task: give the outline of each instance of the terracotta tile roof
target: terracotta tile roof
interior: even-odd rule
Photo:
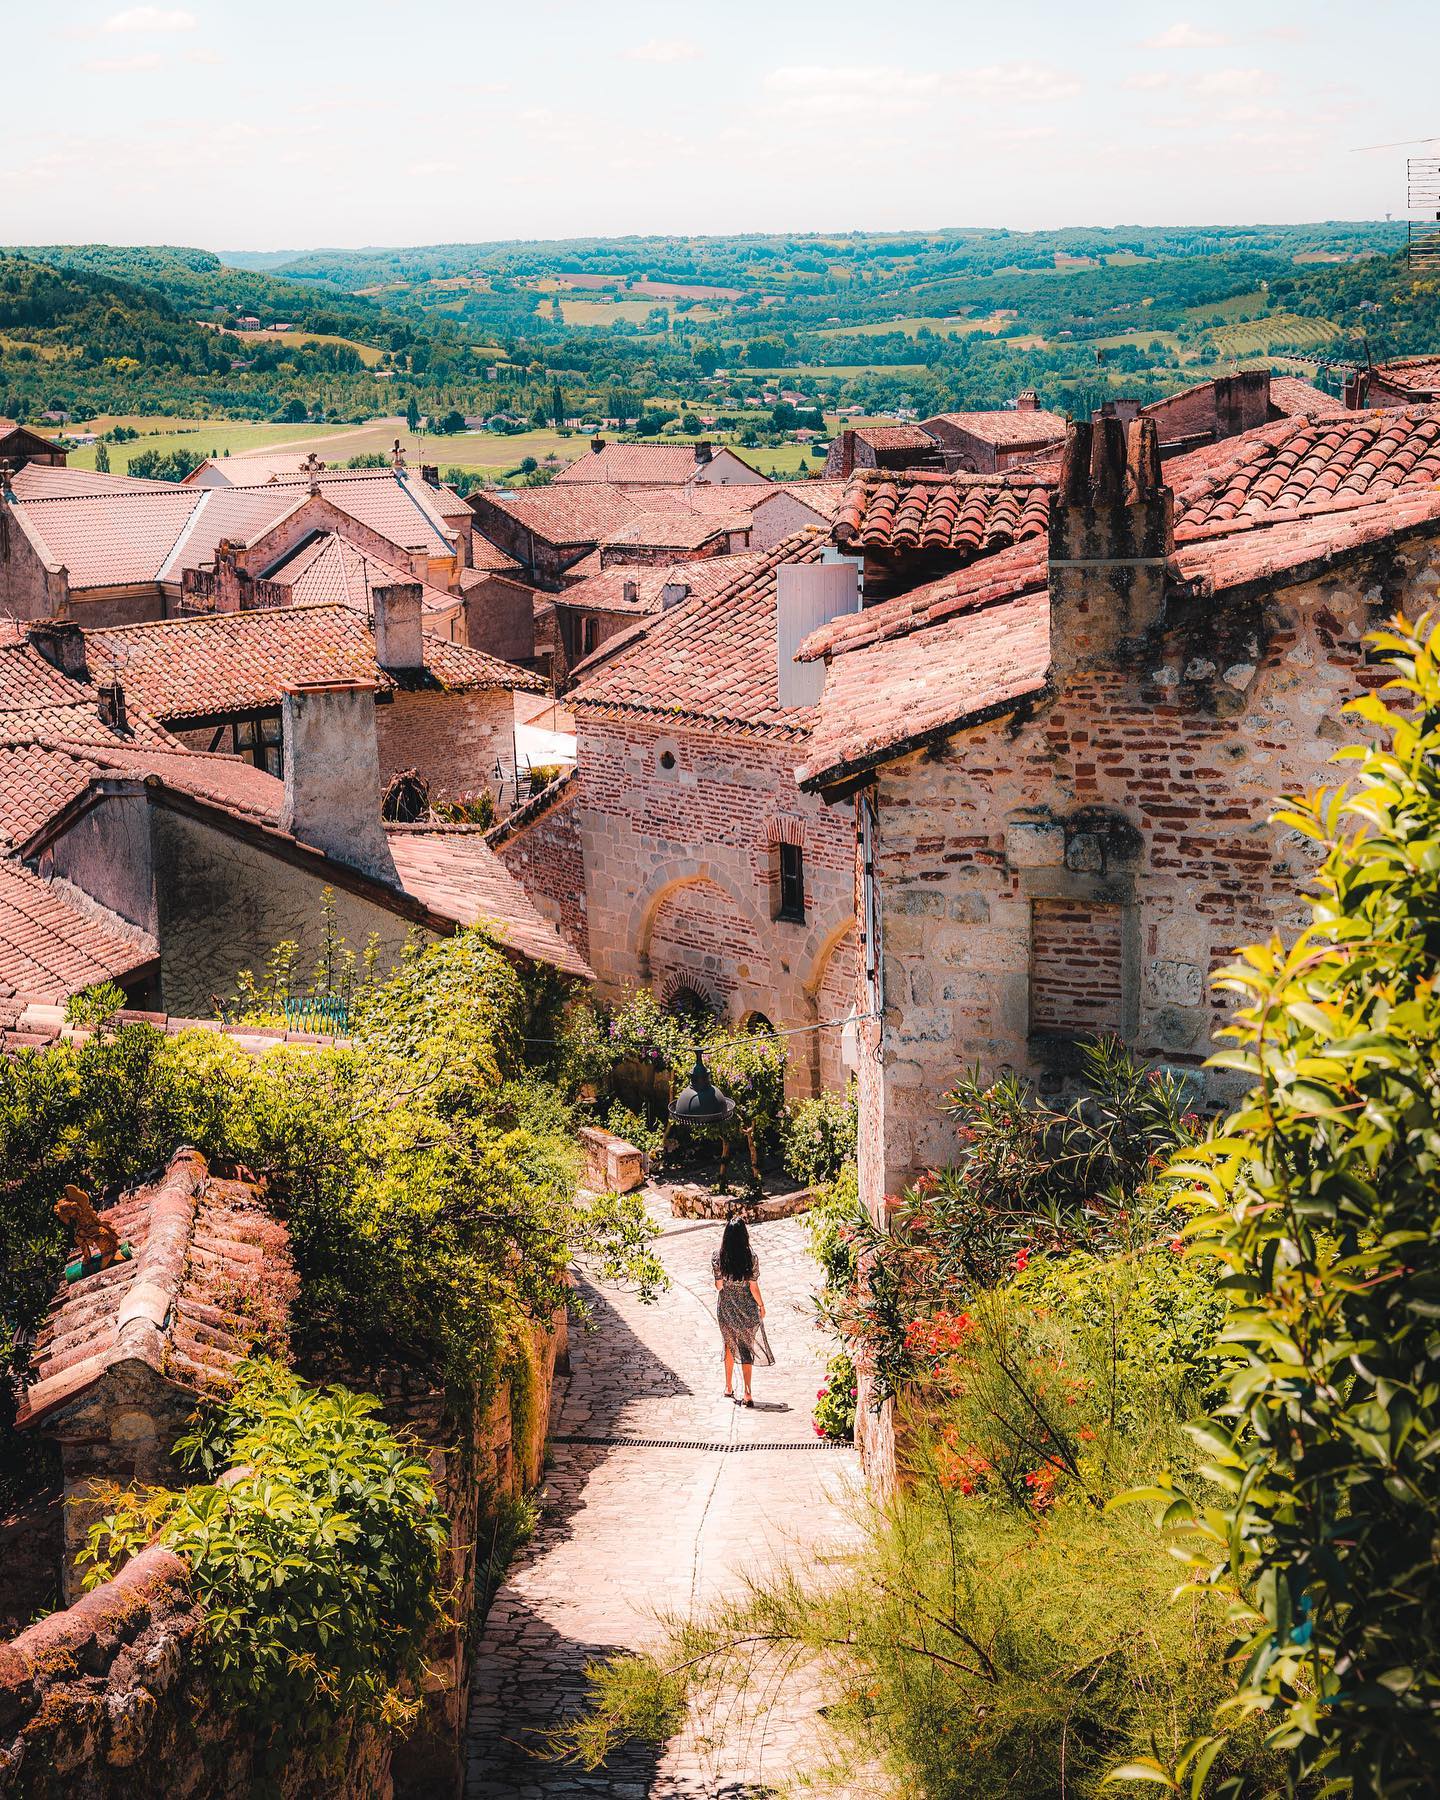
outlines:
[[[224,477],[224,482],[215,485],[254,485],[282,478],[297,478],[312,452],[306,451],[284,452],[276,450],[207,458],[187,480],[184,485],[213,485],[199,482],[201,476],[213,471]]]
[[[391,826],[386,828],[392,856],[406,892],[459,923],[483,925],[506,949],[580,979],[594,979],[589,965],[538,912],[520,884],[501,863],[480,827]]]
[[[627,490],[607,483],[576,483],[564,485],[557,481],[537,488],[489,493],[483,498],[541,539],[556,546],[593,545],[643,510],[642,503]]]
[[[1346,410],[1343,401],[1301,378],[1271,375],[1269,393],[1272,412],[1282,416],[1304,413],[1312,417],[1332,417],[1342,415]]]
[[[268,569],[264,578],[290,585],[293,606],[339,603],[368,616],[373,615],[373,588],[416,581],[414,574],[364,550],[336,532],[323,532]],[[431,614],[454,614],[460,597],[422,582],[422,607]]]
[[[1369,505],[1334,506],[1297,515],[1274,514],[1254,522],[1241,520],[1178,544],[1172,570],[1198,594],[1209,595],[1256,583],[1297,582],[1318,576],[1352,555],[1410,533],[1440,533],[1440,486],[1397,491]]]
[[[907,752],[974,721],[1003,712],[1044,690],[1049,661],[1049,593],[1041,591],[955,614],[928,629],[882,639],[861,654],[840,656],[831,664],[798,781],[810,790]]]
[[[164,1383],[191,1392],[222,1391],[254,1341],[253,1314],[243,1301],[258,1288],[283,1308],[296,1290],[284,1229],[267,1212],[250,1184],[213,1177],[198,1150],[176,1151],[162,1177],[121,1196],[103,1215],[132,1247],[133,1257],[59,1288],[38,1341],[34,1374],[17,1411],[17,1424],[26,1428],[76,1401],[112,1371],[130,1363],[146,1366]]]
[[[175,484],[99,472],[86,469],[29,462],[12,477],[12,490],[17,497],[25,499],[112,493],[119,491],[148,491],[169,489]]]
[[[131,975],[155,959],[159,951],[152,940],[61,881],[48,882],[18,863],[7,859],[0,860],[0,996],[24,995],[57,1002],[92,984]]]
[[[1387,386],[1400,391],[1413,392],[1417,400],[1431,400],[1440,394],[1440,356],[1418,356],[1391,360],[1376,366],[1375,373]]]
[[[485,537],[477,526],[472,528],[471,541],[471,564],[473,571],[509,574],[520,570],[521,566],[511,555]],[[465,587],[467,571],[462,573],[461,586]]]
[[[575,485],[597,483],[632,483],[683,484],[693,482],[700,466],[690,444],[607,443],[598,452],[590,449],[557,474],[555,481]],[[736,455],[728,446],[719,446],[716,453],[723,451]]]
[[[287,684],[365,678],[387,693],[400,686],[464,692],[501,688],[544,691],[542,679],[487,654],[426,632],[424,677],[385,671],[376,660],[374,636],[363,614],[346,605],[328,604],[187,617],[86,633],[97,667],[112,660],[132,702],[170,724],[279,705]]]
[[[1018,541],[1047,535],[1050,484],[1033,477],[969,475],[865,470],[855,472],[848,485],[832,531],[837,544],[878,549],[958,552],[973,556],[991,553]]]
[[[776,662],[776,570],[781,563],[819,561],[826,540],[819,530],[809,530],[782,541],[750,569],[713,594],[696,594],[650,621],[642,621],[608,642],[596,656],[605,660],[568,697],[576,711],[597,716],[645,714],[657,718],[702,721],[732,733],[798,740],[806,733],[814,709],[780,706]]]
[[[663,588],[673,583],[686,585],[692,593],[714,594],[766,563],[766,552],[747,552],[734,555],[705,558],[662,565],[615,565],[571,583],[553,598],[553,604],[568,608],[619,613],[651,614],[661,611]],[[634,600],[626,598],[626,587],[634,587]]]
[[[915,450],[924,453],[933,453],[937,447],[935,438],[918,425],[912,424],[858,426],[854,428],[854,438],[867,444],[877,451],[894,452]]]
[[[799,500],[821,516],[832,521],[836,518],[842,505],[847,486],[847,482],[820,479],[810,480],[800,480],[778,484],[788,494]]]
[[[1176,495],[1176,536],[1180,542],[1205,530],[1323,510],[1366,505],[1409,489],[1433,489],[1440,480],[1440,410],[1440,406],[1345,412],[1332,419],[1293,416],[1175,459],[1167,465],[1167,477]]]
[[[990,411],[944,413],[924,423],[933,424],[938,420],[998,449],[1009,449],[1064,440],[1068,423],[1064,416],[1047,410],[1002,409]]]
[[[681,550],[698,549],[727,533],[727,521],[722,518],[682,510],[647,511],[639,513],[608,533],[603,541],[604,545]]]
[[[62,673],[23,636],[18,635],[12,641],[0,645],[0,714],[33,711],[37,709],[83,705],[93,711],[96,701],[95,690],[84,681]]]
[[[72,590],[154,583],[202,499],[198,492],[165,483],[142,489],[124,488],[113,492],[63,495],[16,501],[11,514],[33,542],[42,562],[52,571],[65,567]]]
[[[303,480],[217,488],[195,488],[166,483],[124,483],[88,492],[51,492],[16,501],[13,512],[49,569],[67,568],[72,590],[160,582],[179,583],[184,569],[211,563],[221,538],[250,542],[305,501],[309,484]],[[319,490],[343,511],[401,549],[417,549],[437,558],[454,555],[455,534],[436,511],[432,491],[406,471],[321,476]]]

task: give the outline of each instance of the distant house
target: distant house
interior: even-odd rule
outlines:
[[[598,436],[591,442],[590,450],[557,474],[557,483],[616,483],[628,485],[763,484],[768,479],[726,446],[716,448],[706,441],[679,445],[610,443]]]
[[[832,443],[825,470],[827,477],[845,479],[858,469],[944,468],[944,460],[934,436],[916,425],[874,425],[844,429]]]
[[[945,467],[958,472],[994,473],[1026,461],[1043,452],[1060,450],[1068,423],[1063,415],[1040,408],[1034,392],[1021,393],[1014,409],[937,415],[924,421],[921,428],[943,449]]]
[[[64,467],[67,453],[52,440],[7,417],[0,417],[0,468],[7,464],[12,472],[27,464]]]

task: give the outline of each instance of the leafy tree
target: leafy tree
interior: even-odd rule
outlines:
[[[697,414],[692,411],[688,411],[683,414],[681,421],[681,429],[687,436],[697,437],[702,429],[701,422]]]
[[[420,411],[417,396],[412,392],[408,397],[405,412],[406,425],[409,431],[413,433],[419,430],[420,416]]]
[[[1195,1254],[1218,1258],[1229,1305],[1223,1340],[1232,1363],[1226,1403],[1194,1431],[1221,1496],[1213,1505],[1159,1484],[1165,1522],[1181,1526],[1199,1587],[1223,1590],[1239,1627],[1240,1689],[1170,1771],[1144,1760],[1131,1772],[1198,1790],[1239,1719],[1259,1715],[1297,1777],[1324,1776],[1329,1791],[1374,1800],[1433,1793],[1440,1712],[1440,1330],[1440,629],[1428,618],[1371,637],[1395,670],[1385,692],[1351,702],[1348,710],[1375,729],[1378,742],[1338,753],[1357,765],[1357,787],[1290,800],[1275,818],[1325,849],[1306,928],[1288,948],[1277,939],[1249,949],[1222,981],[1244,1001],[1228,1034],[1237,1044],[1214,1059],[1255,1082],[1239,1108],[1175,1170],[1193,1178]]]
[[[106,444],[102,441],[97,445],[95,457],[95,468],[97,472],[107,474],[111,471],[109,452]]]

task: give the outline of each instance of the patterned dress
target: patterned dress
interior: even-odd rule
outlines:
[[[725,1344],[741,1364],[773,1365],[774,1359],[757,1302],[749,1287],[749,1280],[758,1280],[759,1258],[753,1255],[750,1277],[741,1279],[721,1275],[719,1251],[711,1258],[714,1277],[720,1284],[717,1308],[717,1317]]]

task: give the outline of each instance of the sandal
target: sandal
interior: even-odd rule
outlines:
[[[746,1395],[740,1403],[747,1408],[753,1408],[754,1404],[753,1397]]]

